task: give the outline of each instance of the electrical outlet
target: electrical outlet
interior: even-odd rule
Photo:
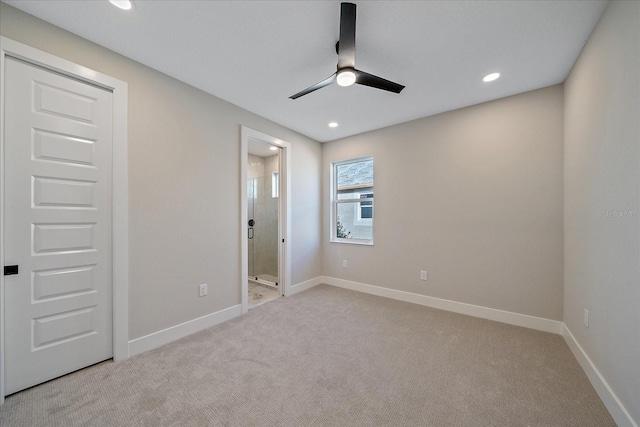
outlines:
[[[208,285],[206,284],[203,284],[199,285],[199,295],[200,297],[205,296],[208,294]]]
[[[585,327],[589,328],[589,311],[586,309],[584,309],[584,311],[583,322]]]
[[[420,280],[426,281],[427,279],[427,271],[420,271]]]
[[[348,268],[348,260],[343,260],[342,264],[343,268]]]

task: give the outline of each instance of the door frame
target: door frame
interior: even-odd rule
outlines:
[[[240,236],[241,258],[240,285],[242,314],[248,313],[248,231],[247,226],[248,216],[247,195],[248,173],[248,145],[250,139],[276,146],[280,148],[279,169],[279,208],[278,219],[279,239],[278,246],[279,254],[278,258],[279,274],[279,279],[282,284],[281,292],[285,297],[291,294],[291,246],[289,241],[291,234],[291,181],[290,177],[291,163],[290,143],[242,125],[240,151],[241,164],[240,171]]]
[[[112,186],[112,258],[113,324],[113,357],[116,362],[129,357],[128,342],[128,288],[129,284],[128,233],[128,178],[127,125],[128,87],[127,83],[7,38],[0,35],[0,124],[0,176],[2,180],[0,187],[0,263],[4,264],[5,245],[4,222],[4,186],[6,182],[4,178],[4,122],[5,72],[6,58],[11,57],[62,75],[111,91],[113,95],[113,103]],[[0,404],[4,403],[5,391],[5,368],[4,364],[5,336],[4,306],[5,300],[4,275],[0,273]]]

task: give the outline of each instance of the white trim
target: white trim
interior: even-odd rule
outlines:
[[[337,220],[337,206],[340,204],[353,203],[357,202],[356,211],[360,206],[360,199],[337,199],[337,193],[336,172],[338,166],[363,161],[371,160],[374,164],[374,184],[368,187],[361,187],[362,189],[367,188],[374,188],[373,192],[367,192],[375,195],[375,164],[373,155],[366,155],[368,156],[357,157],[338,161],[330,163],[330,228],[329,243],[344,243],[358,245],[364,245],[373,246],[375,237],[374,220],[370,218],[370,223],[372,230],[372,239],[344,238],[339,238],[336,236]],[[349,187],[340,187],[344,189]],[[359,213],[356,214],[359,218]],[[372,197],[371,201],[374,202]]]
[[[622,403],[613,391],[605,379],[573,335],[567,326],[563,322],[562,335],[564,339],[589,379],[594,388],[618,426],[623,426],[638,427],[638,425],[633,419]]]
[[[562,335],[568,346],[574,355],[609,412],[618,426],[638,427],[638,424],[632,417],[618,398],[603,376],[577,341],[564,322],[479,306],[381,287],[325,276],[321,276],[299,285],[304,285],[310,282],[315,283],[306,288],[315,287],[316,282],[388,298],[422,305],[430,307],[528,328]]]
[[[133,340],[129,341],[128,346],[129,355],[133,356],[167,344],[192,334],[240,316],[242,314],[241,305],[236,305],[198,318],[167,328]]]
[[[557,334],[561,334],[563,322],[501,310],[464,303],[397,290],[336,278],[323,276],[321,282],[329,285],[389,298],[453,312],[528,328]]]
[[[328,243],[342,243],[354,245],[361,245],[374,246],[373,240],[357,239],[338,238],[334,238]]]
[[[284,296],[289,296],[291,291],[291,283],[292,271],[291,262],[292,256],[290,240],[291,236],[291,147],[290,143],[247,127],[241,125],[240,146],[240,222],[241,258],[240,285],[242,314],[248,313],[248,238],[247,223],[248,219],[247,192],[247,178],[248,148],[249,138],[280,147],[280,168],[279,172],[280,188],[279,201],[279,271],[281,275],[282,291]]]
[[[7,38],[0,36],[0,75],[5,76],[5,57],[10,56],[88,83],[112,91],[113,95],[113,146],[112,195],[113,199],[112,229],[113,327],[113,356],[115,361],[128,358],[128,309],[129,268],[128,263],[128,171],[127,148],[128,87],[127,83]],[[0,405],[4,402],[4,291],[4,276],[0,275]],[[0,80],[0,152],[4,154],[4,109],[4,76]],[[4,189],[0,193],[0,248],[0,262],[4,261]],[[4,176],[3,166],[0,166],[0,176]]]
[[[6,40],[4,37],[0,37],[0,181],[2,184],[0,186],[0,263],[4,267],[4,204],[4,184],[5,180],[4,173],[4,115],[4,106],[5,66],[6,60],[4,52]],[[5,390],[4,379],[5,375],[4,352],[5,344],[4,321],[5,316],[4,314],[5,290],[4,275],[0,273],[0,405],[4,404],[5,398]]]
[[[113,285],[113,355],[114,361],[128,359],[129,319],[129,230],[128,177],[128,83],[119,82],[117,87],[113,89],[113,102],[114,106],[113,117],[112,186],[113,190],[112,207],[112,255],[113,271],[112,275]]]
[[[317,277],[313,278],[303,282],[296,284],[291,287],[289,296],[305,291],[320,284],[324,283],[322,275]]]
[[[247,220],[248,216],[247,193],[248,148],[248,129],[241,125],[240,162],[240,236],[241,243],[240,247],[241,251],[240,253],[241,265],[240,277],[241,283],[240,287],[241,291],[241,314],[246,314],[248,311],[248,284],[247,280],[248,276],[248,237]]]

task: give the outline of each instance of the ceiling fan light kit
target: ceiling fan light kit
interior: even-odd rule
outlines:
[[[354,69],[343,69],[338,71],[336,76],[337,84],[341,86],[345,87],[353,85],[356,81],[356,75]]]
[[[355,69],[355,36],[356,14],[356,5],[352,3],[341,3],[340,28],[340,37],[336,46],[338,55],[338,60],[337,71],[332,76],[291,96],[290,99],[295,99],[327,86],[335,82],[341,86],[350,86],[354,84],[359,84],[395,93],[399,93],[403,90],[405,86],[359,70]]]

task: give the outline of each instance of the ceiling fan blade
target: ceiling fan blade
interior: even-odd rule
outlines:
[[[291,99],[296,99],[300,97],[327,86],[335,82],[337,73],[334,73],[333,75],[326,79],[301,91],[289,97]]]
[[[354,68],[355,66],[355,46],[356,24],[356,5],[352,3],[341,3],[340,30],[340,38],[338,44],[338,69],[347,67]]]
[[[396,93],[400,93],[405,87],[405,86],[382,78],[359,70],[355,70],[356,76],[356,83]]]

